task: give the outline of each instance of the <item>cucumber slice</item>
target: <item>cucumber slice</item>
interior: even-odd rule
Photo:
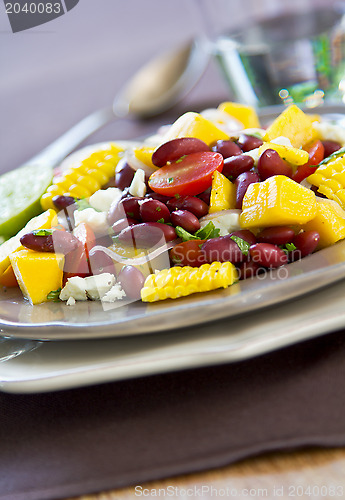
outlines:
[[[40,203],[40,199],[52,181],[53,173],[52,168],[36,164],[30,164],[4,174],[0,176],[0,236],[6,239],[14,235],[33,217],[41,213],[42,209]]]

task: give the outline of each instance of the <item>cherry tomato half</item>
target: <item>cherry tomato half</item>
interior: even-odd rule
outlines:
[[[292,178],[295,181],[299,183],[316,171],[316,167],[324,158],[324,146],[320,140],[315,141],[304,149],[309,153],[309,159],[307,163],[303,165],[299,166]]]
[[[208,262],[205,255],[201,248],[202,244],[207,240],[190,240],[177,244],[170,252],[170,258],[174,264],[180,266],[184,266],[199,267]]]
[[[86,223],[81,223],[75,228],[74,233],[75,237],[79,239],[80,245],[74,250],[65,256],[64,275],[64,285],[68,278],[75,276],[85,277],[91,275],[91,269],[89,263],[89,252],[94,245],[95,247],[95,235],[91,228]]]
[[[212,183],[212,174],[217,170],[221,172],[223,168],[223,158],[221,154],[213,152],[199,152],[184,156],[179,159],[168,164],[159,169],[152,174],[149,179],[149,186],[155,192],[171,197],[176,194],[193,196],[201,193],[207,189]]]

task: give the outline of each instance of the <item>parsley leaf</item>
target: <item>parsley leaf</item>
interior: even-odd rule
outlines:
[[[164,221],[165,223],[164,218],[161,218],[156,221],[159,223],[164,223]]]
[[[235,241],[243,254],[243,255],[247,256],[249,251],[250,245],[247,241],[235,235],[232,235],[230,238]]]
[[[52,235],[53,233],[53,229],[39,229],[37,230],[33,230],[32,233],[33,235],[38,236],[45,236]]]
[[[48,301],[59,302],[60,302],[59,296],[61,291],[61,288],[54,290],[48,293],[47,298]]]
[[[334,159],[345,154],[345,147],[343,147],[341,148],[330,155],[322,160],[317,166],[318,167],[329,162]]]
[[[205,227],[201,228],[193,234],[190,233],[181,227],[180,226],[174,227],[177,234],[183,241],[196,240],[200,239],[204,240],[218,237],[221,229],[215,227],[211,220]]]
[[[91,208],[98,212],[100,212],[101,211],[95,208],[90,205],[86,198],[82,198],[80,199],[75,199],[75,203],[77,204],[77,210],[80,211],[84,210],[88,208]]]

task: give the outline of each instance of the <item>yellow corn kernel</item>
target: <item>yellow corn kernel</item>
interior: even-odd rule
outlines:
[[[329,199],[338,202],[341,208],[345,209],[345,199],[344,195],[345,189],[345,158],[340,157],[332,161],[317,168],[316,172],[310,175],[307,179],[308,182],[317,187],[319,192],[324,195]]]
[[[234,209],[236,206],[236,188],[234,184],[228,179],[224,175],[217,171],[215,171],[212,177],[212,185],[210,198],[209,213],[217,212],[223,210]]]
[[[53,196],[64,194],[77,197],[88,197],[107,183],[115,174],[115,169],[117,164],[121,157],[122,148],[113,143],[104,149],[93,153],[87,158],[72,166],[53,181],[53,185],[48,188],[46,192],[41,198],[41,204],[44,209],[54,207],[52,200]]]
[[[141,299],[145,302],[153,302],[170,298],[174,299],[194,293],[214,290],[218,288],[226,288],[238,280],[238,274],[234,265],[230,262],[214,262],[211,264],[205,264],[197,268],[188,266],[171,268],[162,270],[148,276],[141,291]]]

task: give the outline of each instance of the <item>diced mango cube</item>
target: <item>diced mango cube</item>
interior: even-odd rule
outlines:
[[[240,225],[244,228],[250,228],[285,225],[298,225],[306,223],[314,217],[316,213],[316,198],[313,192],[289,178],[283,175],[271,176],[263,182],[250,184],[243,199],[242,208],[242,212],[240,216]]]
[[[316,139],[318,135],[312,124],[312,118],[306,114],[299,108],[295,105],[291,105],[282,112],[267,129],[264,138],[265,141],[271,141],[276,138],[282,136],[286,137],[291,140],[292,147],[299,148]]]
[[[264,151],[268,149],[272,149],[276,151],[282,159],[293,165],[297,166],[302,165],[308,162],[309,156],[308,152],[301,149],[296,148],[277,144],[270,142],[264,142],[259,149],[259,155],[261,155]]]
[[[345,211],[335,202],[331,200],[317,198],[317,211],[315,217],[304,225],[302,229],[307,230],[317,231],[321,237],[318,245],[318,249],[330,246],[340,240],[345,238]]]
[[[1,285],[8,288],[14,287],[18,287],[18,283],[16,279],[15,275],[13,271],[12,265],[9,265],[8,267],[0,277],[0,285]]]
[[[218,110],[225,112],[232,116],[234,118],[242,123],[244,129],[251,128],[259,128],[260,124],[258,116],[255,109],[252,106],[240,104],[235,102],[223,102],[218,106]]]
[[[214,213],[223,210],[234,209],[236,206],[236,188],[234,184],[228,179],[224,175],[217,171],[215,171],[212,178],[212,186],[210,198],[209,213]]]
[[[26,249],[24,249],[10,255],[10,260],[17,280],[20,288],[25,298],[27,298],[32,305],[41,303],[47,301],[47,296],[50,292],[58,289],[62,287],[64,255],[46,252],[38,252]]]
[[[25,227],[14,236],[0,245],[0,276],[4,273],[10,264],[10,254],[18,250],[23,248],[20,242],[20,238],[24,235],[34,230],[43,229],[48,229],[58,224],[56,211],[49,209],[48,210],[30,220]]]
[[[135,157],[140,161],[151,168],[156,170],[157,168],[152,162],[152,155],[156,148],[150,147],[134,147],[133,150]]]
[[[229,136],[210,121],[199,114],[194,112],[187,112],[178,118],[172,125],[164,138],[164,143],[174,139],[185,137],[194,137],[203,141],[209,145],[218,140],[225,140],[229,139]]]

